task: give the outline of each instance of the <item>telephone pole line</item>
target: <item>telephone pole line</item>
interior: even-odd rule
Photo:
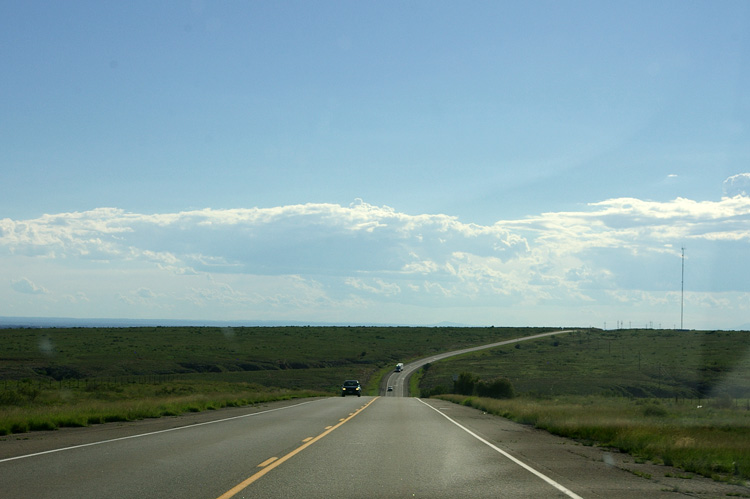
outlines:
[[[684,329],[683,325],[684,309],[684,260],[685,248],[686,247],[682,246],[681,251],[682,251],[681,260],[681,306],[680,329]]]

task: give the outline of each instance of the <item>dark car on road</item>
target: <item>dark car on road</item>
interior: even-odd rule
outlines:
[[[361,396],[361,387],[359,381],[355,380],[345,380],[342,386],[342,390],[341,395],[342,397],[348,395],[354,395]]]

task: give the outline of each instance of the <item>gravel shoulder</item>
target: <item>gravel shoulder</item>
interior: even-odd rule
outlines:
[[[609,448],[581,444],[575,440],[556,436],[544,431],[472,408],[437,399],[424,399],[427,403],[501,449],[584,497],[601,497],[610,499],[640,497],[656,498],[695,497],[709,498],[720,497],[750,497],[750,487],[719,482],[669,466],[637,462],[631,455]]]

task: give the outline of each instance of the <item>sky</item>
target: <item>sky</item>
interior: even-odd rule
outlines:
[[[702,329],[750,329],[750,2],[709,1],[349,2],[182,2],[8,1],[0,3],[0,316],[206,320],[418,325],[652,327]]]

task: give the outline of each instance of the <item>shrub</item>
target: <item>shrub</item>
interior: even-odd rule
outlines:
[[[657,404],[649,404],[644,408],[643,413],[645,416],[660,417],[664,417],[668,415],[668,411],[663,407]]]
[[[420,397],[425,398],[430,398],[430,397],[449,393],[449,390],[445,386],[439,385],[431,388],[420,390]]]
[[[499,378],[486,382],[480,382],[476,384],[476,391],[478,396],[500,399],[504,399],[513,398],[515,395],[514,389],[511,381],[505,378]]]
[[[728,409],[734,406],[734,402],[732,397],[727,394],[722,394],[713,401],[713,407],[723,409]]]
[[[454,383],[453,393],[463,395],[471,395],[474,393],[475,387],[479,380],[476,376],[470,373],[466,372],[462,372]]]
[[[24,433],[29,431],[29,426],[28,422],[24,421],[16,421],[18,422],[13,422],[11,425],[10,432],[13,433]]]
[[[19,406],[34,402],[41,393],[39,389],[35,388],[29,383],[20,383],[16,390],[4,390],[0,392],[0,405],[14,405]]]
[[[6,390],[1,392],[0,393],[0,405],[21,405],[25,402],[25,398],[15,390]]]

